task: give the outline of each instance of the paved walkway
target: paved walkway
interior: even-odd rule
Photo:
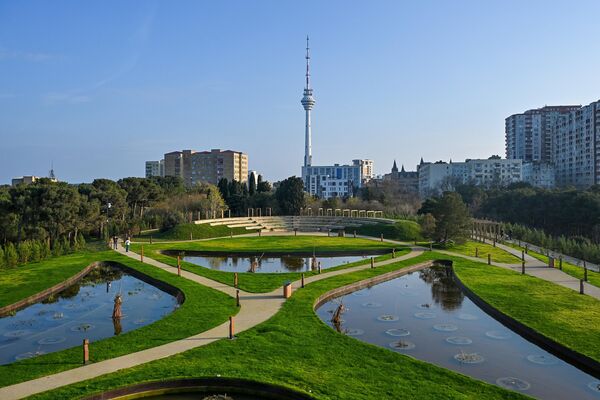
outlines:
[[[5,387],[0,389],[0,400],[15,400],[71,384],[94,378],[99,376],[167,357],[223,339],[229,338],[229,321],[209,330],[190,337],[152,348],[76,368],[40,378]],[[285,301],[281,287],[269,293],[248,293],[240,290],[240,312],[234,317],[236,334],[249,329],[265,321],[277,313]],[[232,287],[186,271],[182,269],[181,276],[203,285],[221,291],[235,298],[236,289]],[[310,276],[305,279],[306,284],[339,275],[370,268],[370,264],[327,272],[326,269],[322,274]],[[407,254],[395,258],[375,263],[377,267],[415,257],[421,254],[421,250],[413,250]],[[171,273],[177,274],[177,268],[165,264],[144,256],[144,262]],[[118,252],[129,257],[139,260],[140,256],[130,251],[126,253],[123,248],[119,247]],[[294,289],[298,289],[301,285],[300,280],[292,283]]]

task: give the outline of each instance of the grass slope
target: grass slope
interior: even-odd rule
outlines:
[[[476,248],[478,249],[478,257],[487,263],[488,254],[491,254],[491,260],[494,262],[512,264],[520,263],[520,258],[506,251],[488,244],[472,241],[468,241],[462,244],[456,244],[446,250],[475,258]]]
[[[174,267],[178,266],[176,258],[162,254],[161,250],[194,251],[247,251],[252,251],[259,254],[271,252],[293,251],[334,251],[363,250],[392,249],[392,244],[365,239],[313,236],[264,236],[260,237],[251,237],[219,239],[197,242],[173,243],[165,243],[149,245],[144,245],[144,255]],[[254,293],[263,293],[272,291],[281,286],[287,281],[300,279],[302,273],[239,273],[239,289]],[[234,279],[234,273],[214,270],[183,261],[181,264],[183,269],[228,285],[233,285]],[[367,263],[370,260],[363,260],[343,265],[332,269],[346,268]],[[141,250],[141,244],[134,244],[131,249],[139,254]],[[389,254],[377,257],[375,261],[381,261],[390,258]],[[398,256],[406,253],[408,249],[401,249],[396,246]],[[307,272],[306,276],[312,275],[317,272]]]
[[[38,395],[34,399],[75,398],[134,383],[185,377],[238,377],[279,384],[309,393],[319,399],[353,400],[390,399],[525,399],[523,396],[414,359],[337,333],[321,322],[313,310],[313,303],[318,296],[331,289],[425,260],[429,255],[379,268],[341,275],[310,284],[305,289],[297,290],[293,296],[273,318],[251,330],[241,333],[235,341],[224,340],[171,357]]]
[[[190,240],[191,236],[194,240],[229,236],[231,234],[236,235],[252,233],[253,232],[240,227],[230,228],[224,225],[212,226],[209,224],[195,224],[187,223],[185,224],[180,224],[168,230],[162,232],[158,231],[148,232],[134,238],[133,241],[149,241],[151,236],[155,240]]]
[[[364,225],[355,229],[357,233],[361,235],[379,237],[382,233],[386,239],[402,241],[409,241],[422,240],[421,229],[420,225],[416,221],[402,220],[397,220],[394,225],[388,224]],[[348,228],[347,230],[350,234],[354,229],[354,228]]]
[[[463,261],[455,263],[455,272],[463,283],[492,306],[559,343],[600,362],[600,302],[594,298],[581,295],[574,291],[541,279],[499,267],[489,266],[471,262]]]
[[[229,316],[238,312],[234,299],[222,293],[177,276],[110,251],[82,254],[77,257],[66,256],[55,259],[58,263],[54,267],[62,267],[61,261],[67,261],[73,270],[81,269],[93,261],[115,261],[137,270],[147,275],[168,283],[180,289],[184,294],[186,299],[179,309],[162,319],[154,323],[118,336],[112,337],[90,344],[91,361],[99,361],[157,346],[201,332],[225,322]],[[6,365],[0,366],[0,386],[5,386],[46,375],[81,366],[81,347],[69,349]],[[45,283],[45,277],[53,267],[47,266],[48,270],[36,270],[40,274],[34,278]],[[15,286],[17,291],[23,292],[23,285],[28,285],[28,282]],[[31,272],[28,277],[32,278]]]

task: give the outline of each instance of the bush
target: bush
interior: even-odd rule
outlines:
[[[18,263],[20,264],[24,264],[28,263],[31,259],[32,253],[31,242],[27,240],[22,242],[18,245],[17,251],[18,253]]]
[[[42,260],[46,259],[51,256],[52,253],[48,242],[47,240],[43,240],[40,244],[40,260]]]
[[[184,220],[182,216],[177,212],[173,211],[168,211],[163,215],[162,222],[160,229],[161,232],[164,232],[175,227],[176,226],[184,222]]]
[[[0,245],[0,268],[4,268],[6,265],[4,251],[2,247]]]
[[[41,251],[41,243],[38,241],[34,240],[32,241],[31,242],[31,261],[34,262],[38,262],[42,260]]]
[[[356,232],[362,235],[378,237],[383,234],[385,239],[389,239],[403,241],[413,241],[422,239],[420,226],[417,222],[404,220],[400,220],[393,224],[388,224],[366,225],[356,228]],[[352,232],[352,228],[348,228],[349,233]]]
[[[7,267],[16,267],[18,263],[18,255],[15,247],[12,243],[8,242],[4,249],[4,253],[5,263]]]

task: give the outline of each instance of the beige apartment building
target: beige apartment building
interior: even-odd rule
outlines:
[[[241,152],[229,150],[213,149],[209,151],[201,151],[187,150],[170,152],[164,155],[164,172],[165,176],[174,176],[182,178],[185,184],[191,186],[200,183],[204,183],[217,184],[221,178],[225,178],[229,181],[234,180],[245,183],[248,178],[248,158],[247,154]]]

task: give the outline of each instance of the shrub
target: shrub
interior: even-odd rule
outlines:
[[[4,249],[4,253],[5,263],[7,267],[13,267],[17,266],[18,262],[18,255],[15,246],[10,242],[8,242]]]
[[[47,258],[52,254],[51,251],[49,244],[50,243],[46,240],[43,240],[40,244],[40,260],[43,260]]]
[[[29,262],[31,258],[32,254],[31,242],[27,240],[22,242],[18,245],[17,251],[18,255],[18,260],[19,264],[25,264]]]
[[[0,268],[4,268],[6,265],[4,251],[2,247],[0,245]]]
[[[38,262],[42,260],[41,251],[41,244],[38,240],[34,240],[32,241],[31,242],[31,261],[34,262]]]

